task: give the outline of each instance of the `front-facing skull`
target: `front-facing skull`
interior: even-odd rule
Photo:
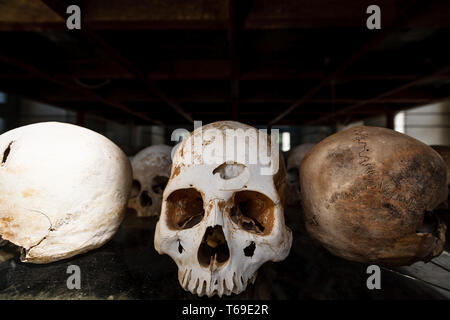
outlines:
[[[135,210],[138,217],[142,217],[159,216],[161,207],[162,195],[170,175],[171,159],[171,147],[166,145],[154,145],[146,148],[137,153],[132,159],[131,162],[133,173],[133,180],[132,189],[128,203],[128,207]]]
[[[255,280],[258,268],[267,261],[281,261],[288,255],[292,241],[291,231],[284,224],[282,196],[285,183],[285,173],[284,164],[280,160],[276,144],[266,134],[246,125],[236,122],[224,121],[210,124],[197,129],[181,143],[174,156],[171,177],[164,192],[161,215],[156,228],[155,239],[155,248],[161,254],[165,253],[171,256],[178,266],[178,278],[182,287],[194,294],[211,296],[215,294],[221,296],[244,291],[248,283]]]

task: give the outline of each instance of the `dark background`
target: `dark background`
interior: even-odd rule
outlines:
[[[164,143],[173,145],[171,134],[175,128],[193,129],[193,119],[206,123],[223,120],[235,120],[261,128],[275,128],[290,133],[289,149],[303,143],[314,143],[339,130],[356,123],[394,128],[397,114],[433,103],[442,107],[410,114],[405,128],[427,143],[450,144],[450,1],[382,0],[378,1],[290,0],[215,1],[211,0],[93,0],[75,1],[53,0],[0,0],[0,133],[30,123],[50,120],[72,123],[93,129],[111,139],[130,155],[151,144]],[[116,236],[104,247],[66,261],[43,265],[22,264],[10,247],[11,258],[0,263],[0,299],[198,299],[178,286],[176,264],[167,256],[159,256],[153,248],[154,221],[128,215]],[[281,263],[268,263],[261,268],[256,283],[241,294],[229,299],[432,299],[449,298],[449,257],[435,261],[445,268],[432,265],[382,270],[382,290],[367,290],[367,265],[345,261],[333,256],[311,241],[294,217],[297,209],[291,207],[287,212],[288,223],[294,230],[294,243],[289,257]],[[82,30],[66,29],[66,6],[77,3],[82,9]],[[69,291],[66,286],[67,265],[78,264],[82,271],[82,290]],[[381,9],[381,30],[366,29],[367,7],[376,3]]]

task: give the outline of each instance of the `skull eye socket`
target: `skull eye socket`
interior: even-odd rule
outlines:
[[[141,188],[141,185],[139,181],[135,179],[133,179],[132,184],[130,195],[130,198],[134,198],[138,196],[140,192]]]
[[[234,194],[234,205],[230,211],[230,215],[233,222],[238,225],[246,231],[262,235],[266,235],[271,232],[273,225],[275,204],[265,195],[255,191],[241,191]]]
[[[173,192],[168,196],[166,204],[167,221],[168,227],[174,230],[181,230],[191,228],[198,224],[203,219],[204,213],[203,200],[200,192],[193,188],[186,189],[180,189]]]
[[[168,182],[168,177],[160,176],[156,176],[153,178],[152,185],[152,189],[155,194],[162,194]]]

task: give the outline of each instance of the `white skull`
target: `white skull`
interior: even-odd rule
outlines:
[[[128,207],[136,210],[138,217],[142,217],[159,216],[161,208],[162,197],[164,189],[170,176],[171,163],[171,147],[166,145],[155,145],[143,149],[134,156],[131,161],[133,173],[133,184],[132,189],[128,203]]]
[[[165,253],[171,256],[178,266],[178,278],[182,287],[194,294],[211,296],[215,294],[221,296],[244,291],[249,281],[254,281],[259,267],[267,261],[281,261],[287,257],[292,243],[292,233],[285,225],[283,211],[283,195],[285,184],[285,167],[279,156],[278,147],[270,149],[270,156],[267,152],[268,144],[277,145],[266,134],[251,127],[237,122],[223,121],[210,124],[197,129],[181,143],[174,156],[171,177],[164,192],[161,216],[157,224],[155,236],[155,248],[161,254]],[[262,165],[265,157],[272,167]]]
[[[287,162],[287,176],[286,181],[287,185],[286,192],[286,202],[288,206],[299,206],[301,197],[300,191],[299,176],[299,171],[300,165],[302,161],[305,156],[314,145],[315,144],[308,143],[306,144],[302,144],[294,148],[289,154]]]
[[[130,164],[126,156],[116,145],[106,138],[88,129],[68,124],[50,122],[30,125],[11,130],[0,136],[1,163],[0,170],[0,237],[22,248],[22,262],[45,263],[67,258],[101,246],[114,235],[123,218],[132,180]]]

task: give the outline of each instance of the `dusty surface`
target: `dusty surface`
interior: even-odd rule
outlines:
[[[114,238],[104,247],[71,259],[44,265],[22,264],[16,256],[0,263],[0,299],[209,299],[195,296],[183,290],[178,282],[176,264],[166,255],[158,256],[153,245],[154,227],[155,221],[151,218],[137,219],[129,215]],[[265,264],[261,269],[254,285],[249,285],[247,290],[241,294],[222,298],[239,300],[252,299],[425,299],[444,298],[445,290],[439,290],[420,281],[414,280],[386,270],[382,269],[382,290],[369,291],[366,287],[366,264],[351,262],[332,256],[324,249],[314,244],[304,231],[300,230],[294,233],[294,243],[290,254],[285,261]],[[68,290],[66,286],[67,268],[71,263],[81,267],[81,290]]]

